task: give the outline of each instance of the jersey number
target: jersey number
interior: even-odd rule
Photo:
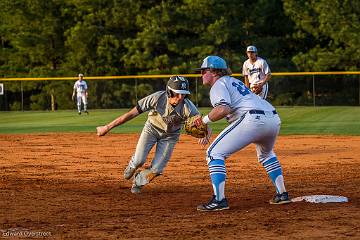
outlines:
[[[250,93],[249,89],[242,83],[241,82],[239,83],[234,82],[233,81],[232,86],[234,86],[242,96],[244,96]]]

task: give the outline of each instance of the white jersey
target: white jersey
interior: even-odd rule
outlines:
[[[75,83],[73,88],[76,90],[78,96],[79,95],[83,95],[88,88],[86,83],[83,79],[82,81],[78,80]]]
[[[251,84],[255,84],[263,80],[267,74],[271,73],[270,69],[266,61],[260,57],[257,57],[256,61],[252,64],[249,59],[246,60],[243,65],[243,76],[248,76],[249,82]]]
[[[215,107],[221,105],[225,105],[231,107],[231,113],[226,116],[227,121],[231,123],[239,118],[243,115],[250,110],[260,110],[272,113],[275,109],[272,105],[265,100],[261,99],[247,88],[242,81],[230,76],[224,76],[217,80],[211,88],[210,93],[210,98],[212,106]]]

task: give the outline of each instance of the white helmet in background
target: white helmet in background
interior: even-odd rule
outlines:
[[[246,51],[248,52],[252,52],[257,53],[257,48],[256,47],[251,45],[252,46],[248,46]]]

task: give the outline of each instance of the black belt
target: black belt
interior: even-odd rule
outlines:
[[[265,115],[265,111],[261,110],[249,110],[249,113],[252,114],[261,114]],[[273,110],[272,112],[275,116],[277,114],[276,110]]]

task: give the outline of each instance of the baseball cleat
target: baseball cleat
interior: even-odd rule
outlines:
[[[89,115],[89,112],[87,111],[84,112],[88,115]]]
[[[276,194],[273,199],[270,200],[270,204],[286,204],[291,203],[291,200],[290,200],[287,192],[283,192],[282,194]]]
[[[213,195],[212,199],[206,204],[198,205],[197,208],[198,211],[219,211],[229,209],[228,203],[226,198],[222,199],[221,201],[217,201],[215,195]]]
[[[141,192],[141,186],[136,186],[138,185],[133,184],[131,188],[131,193],[138,194],[142,193]]]
[[[129,165],[128,165],[124,171],[124,178],[127,180],[131,179],[131,178],[134,174],[136,172],[137,168],[134,168]]]
[[[78,115],[81,115],[81,112],[78,112]]]

